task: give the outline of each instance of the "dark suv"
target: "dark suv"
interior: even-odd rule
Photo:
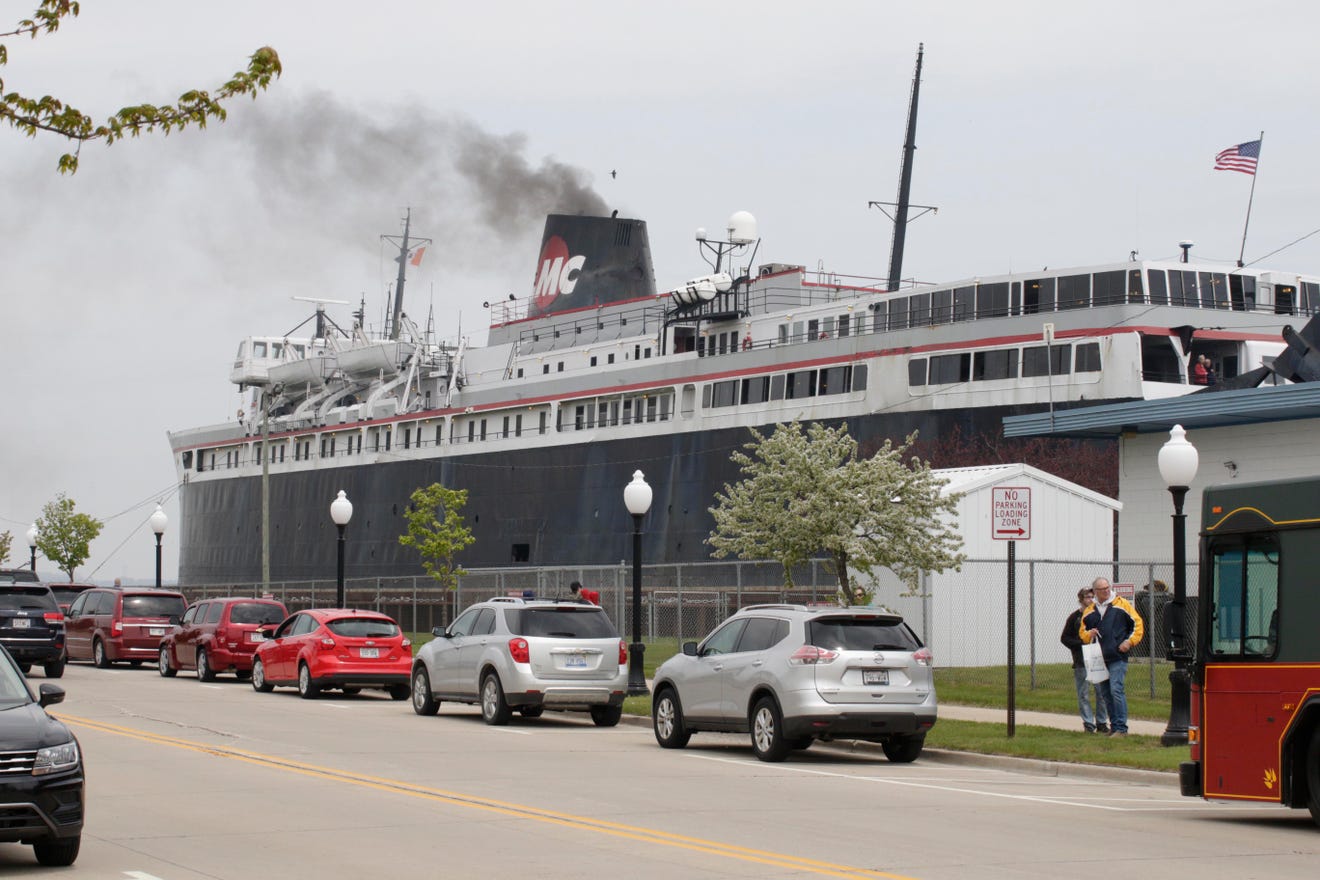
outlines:
[[[0,842],[32,845],[37,861],[44,866],[69,866],[78,858],[84,815],[84,776],[79,744],[67,727],[47,714],[44,708],[62,701],[65,695],[61,687],[46,683],[40,685],[40,699],[34,699],[26,680],[7,650],[0,647],[0,818]]]
[[[16,582],[11,572],[2,572],[0,576],[0,641],[9,651],[24,673],[29,672],[33,664],[41,664],[46,678],[60,678],[64,671],[65,634],[64,617],[50,588],[36,580],[23,579]],[[19,574],[31,575],[30,571]]]
[[[161,640],[172,628],[171,618],[178,620],[185,611],[186,603],[182,593],[146,588],[96,588],[81,593],[71,605],[65,623],[67,634],[67,655],[70,660],[92,660],[98,667],[107,668],[113,663],[126,661],[137,667],[144,662],[157,663]]]

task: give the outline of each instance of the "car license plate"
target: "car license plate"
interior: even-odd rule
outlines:
[[[360,649],[360,657],[364,659],[377,659],[379,656],[379,648],[373,647],[364,647]]]
[[[888,685],[888,670],[880,670],[863,670],[863,683],[866,685]]]
[[[165,628],[161,627],[150,627],[149,630],[149,636],[163,636],[165,633]]]
[[[263,641],[265,637],[261,632],[257,631],[248,632],[248,641],[252,643],[258,643]]]
[[[566,657],[565,667],[571,669],[583,669],[587,668],[587,660],[585,654],[571,654]]]
[[[25,629],[31,627],[31,619],[19,617],[13,619],[12,624],[15,629]]]

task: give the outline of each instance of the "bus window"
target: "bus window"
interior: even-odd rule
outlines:
[[[1242,657],[1259,659],[1273,657],[1277,651],[1279,580],[1279,551],[1277,543],[1269,537],[1251,536],[1244,541],[1228,541],[1211,546],[1211,614],[1208,648],[1210,656],[1219,659]]]

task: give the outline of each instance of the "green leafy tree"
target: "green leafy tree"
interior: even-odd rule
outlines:
[[[44,505],[41,514],[35,522],[38,532],[37,547],[44,557],[52,562],[73,581],[76,568],[84,563],[90,555],[90,544],[101,532],[104,523],[90,516],[76,511],[75,502],[61,492],[56,499]]]
[[[465,570],[455,565],[454,559],[457,554],[476,540],[464,522],[462,512],[468,497],[467,490],[453,490],[436,483],[428,487],[417,489],[410,497],[411,502],[405,514],[408,531],[398,539],[401,545],[415,548],[421,554],[423,566],[427,573],[446,589],[455,589],[458,576],[466,574]]]
[[[783,566],[786,587],[793,587],[792,567],[823,554],[830,572],[837,577],[840,603],[868,602],[871,592],[863,587],[859,597],[850,582],[852,570],[871,576],[876,568],[889,568],[913,591],[922,572],[957,568],[962,564],[961,539],[952,524],[959,495],[942,493],[943,482],[919,459],[904,460],[917,435],[910,435],[900,447],[888,442],[868,459],[859,456],[857,442],[848,434],[846,424],[835,430],[815,422],[805,429],[797,422],[780,426],[768,437],[752,429],[754,439],[731,457],[741,468],[743,479],[717,495],[711,511],[717,525],[707,540],[717,558],[734,555],[742,559],[774,559]]]
[[[282,73],[281,61],[273,48],[263,47],[251,55],[246,69],[235,73],[213,93],[202,90],[190,90],[181,95],[174,105],[141,104],[122,108],[98,125],[92,117],[50,95],[34,99],[15,91],[5,92],[5,80],[0,77],[0,119],[32,138],[40,132],[51,133],[77,143],[77,150],[59,157],[58,166],[61,173],[76,173],[79,153],[83,142],[98,140],[110,144],[129,136],[136,137],[144,133],[159,131],[165,134],[192,126],[205,128],[209,120],[223,121],[228,116],[222,102],[245,94],[254,98]],[[78,16],[81,4],[75,0],[41,0],[31,19],[21,20],[13,30],[0,33],[0,38],[27,36],[35,40],[39,35],[54,33],[65,19]],[[0,42],[0,68],[8,64],[8,48]]]
[[[7,530],[0,534],[0,564],[7,562],[12,544],[12,534]]]

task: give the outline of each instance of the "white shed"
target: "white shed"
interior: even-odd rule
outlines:
[[[888,571],[877,579],[875,601],[899,611],[922,633],[939,666],[1003,665],[1008,658],[1005,633],[1008,541],[993,537],[995,488],[1027,489],[1030,497],[1030,538],[1016,541],[1018,609],[1027,608],[1026,560],[1104,561],[1113,559],[1115,513],[1123,506],[1117,501],[1024,463],[936,470],[936,474],[948,481],[944,493],[962,493],[957,509],[957,528],[963,538],[963,552],[968,560],[961,570],[926,576],[918,596],[904,596],[905,587]],[[1025,611],[1018,614],[1018,663],[1022,663],[1032,650],[1046,655],[1059,653],[1058,635],[1053,618],[1060,620],[1075,606],[1075,591],[1063,591],[1056,602],[1046,603],[1052,625],[1037,628],[1033,647]],[[1002,614],[969,613],[968,604],[987,605],[1004,610]],[[986,620],[994,620],[995,634],[987,639]]]

